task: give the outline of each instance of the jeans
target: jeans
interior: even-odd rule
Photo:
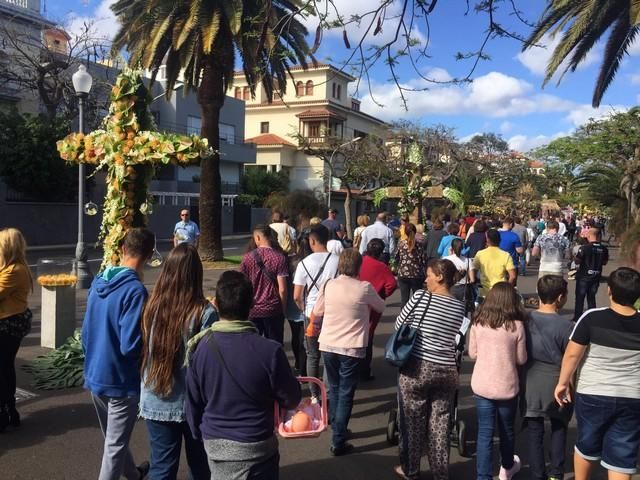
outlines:
[[[372,375],[371,369],[372,357],[372,353],[374,340],[375,330],[381,318],[382,314],[378,312],[372,311],[370,313],[369,327],[368,342],[366,356],[361,363],[361,377],[366,380]]]
[[[347,437],[347,429],[353,406],[353,400],[360,372],[360,359],[339,354],[327,352],[322,353],[330,389],[329,392],[329,418],[333,434],[332,437],[332,446],[335,448],[341,448],[346,443]]]
[[[305,337],[304,332],[304,321],[293,321],[289,320],[288,322],[291,330],[291,347],[294,358],[294,367],[298,374],[302,376],[306,376],[306,363],[307,359],[305,350],[304,341]]]
[[[210,474],[207,456],[202,441],[195,440],[186,422],[166,422],[144,419],[147,427],[151,452],[149,478],[155,480],[173,480],[177,478],[183,437],[185,442],[185,451],[189,468],[189,480],[210,480]]]
[[[493,476],[492,454],[494,427],[497,420],[500,445],[501,465],[506,469],[513,468],[514,444],[515,439],[514,430],[514,425],[517,403],[517,397],[509,400],[490,400],[475,394],[478,422],[477,445],[477,480],[491,480]]]
[[[306,372],[309,377],[321,378],[320,358],[321,358],[319,347],[318,337],[305,337],[306,361]],[[312,396],[316,397],[320,397],[320,389],[316,384],[312,383],[310,386]]]
[[[567,427],[563,421],[556,419],[551,419],[551,441],[549,446],[550,468],[547,472],[545,460],[544,435],[544,425],[545,419],[541,417],[535,418],[526,418],[526,424],[528,432],[528,444],[530,468],[530,478],[533,480],[547,480],[550,476],[556,478],[563,478],[565,470]]]
[[[284,316],[283,313],[269,317],[253,318],[251,319],[256,326],[260,335],[266,338],[277,341],[282,345],[284,340]]]
[[[138,414],[139,397],[113,397],[99,396],[92,393],[92,398],[97,414],[101,429],[105,438],[99,480],[119,480],[123,476],[128,480],[138,480],[140,475],[128,446],[129,442]]]
[[[16,380],[15,361],[16,356],[22,339],[7,333],[0,333],[0,409],[3,407],[15,407]]]
[[[526,275],[526,257],[524,251],[522,254],[518,254],[518,259],[519,275],[524,276]]]
[[[586,296],[588,310],[596,307],[596,296],[599,286],[600,278],[594,279],[590,279],[577,276],[576,278],[575,307],[574,320],[577,321],[581,317],[584,310],[584,301]]]
[[[424,283],[424,278],[404,278],[398,277],[397,282],[400,290],[401,296],[401,302],[402,308],[406,304],[414,293],[422,288]]]

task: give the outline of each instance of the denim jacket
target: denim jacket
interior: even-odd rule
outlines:
[[[172,390],[170,394],[166,396],[161,396],[153,392],[145,385],[146,373],[143,377],[141,384],[140,409],[140,417],[150,420],[161,421],[181,422],[186,421],[184,408],[186,385],[185,379],[186,375],[186,369],[183,365],[183,361],[179,360],[176,364],[181,366],[181,368],[174,373],[174,381]],[[218,313],[210,303],[205,309],[198,324],[197,319],[192,320],[187,333],[184,338],[184,347],[182,350],[182,356],[186,350],[187,341],[201,330],[208,327],[218,320]],[[151,335],[150,344],[153,340]]]

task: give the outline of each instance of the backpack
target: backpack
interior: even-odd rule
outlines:
[[[279,242],[280,245],[283,250],[286,254],[289,254],[293,252],[293,243],[290,234],[289,227],[287,226],[284,231],[284,233],[283,237]]]

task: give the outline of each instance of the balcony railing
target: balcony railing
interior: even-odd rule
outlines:
[[[327,135],[323,136],[310,136],[304,137],[305,141],[309,144],[313,145],[334,143],[343,139],[344,138],[340,136]]]
[[[0,0],[4,3],[7,3],[21,8],[25,8],[25,9],[29,8],[28,4],[28,0]]]

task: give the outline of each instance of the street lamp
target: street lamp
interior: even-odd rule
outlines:
[[[331,154],[329,161],[330,173],[329,180],[328,197],[327,204],[328,208],[331,208],[331,200],[332,182],[333,174],[332,176],[333,168],[333,163],[332,165],[333,158],[337,151],[346,146],[359,141],[363,138],[361,137],[356,137],[336,147]]]
[[[87,261],[88,257],[84,241],[84,211],[83,207],[85,184],[84,164],[79,162],[78,183],[78,232],[75,263],[75,273],[77,277],[77,287],[85,289],[89,288],[93,277]],[[92,84],[92,77],[87,71],[85,65],[80,65],[77,72],[73,74],[72,79],[73,86],[79,101],[79,132],[84,134],[84,102],[90,92]]]

